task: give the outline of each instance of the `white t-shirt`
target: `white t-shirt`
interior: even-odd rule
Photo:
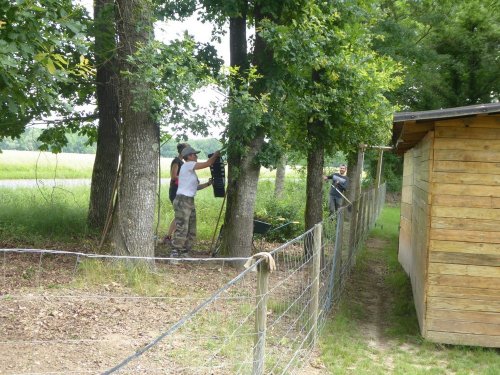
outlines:
[[[182,195],[190,197],[194,197],[196,194],[199,182],[197,175],[194,168],[196,163],[195,161],[189,161],[185,162],[180,170],[178,178],[178,186],[177,195]]]

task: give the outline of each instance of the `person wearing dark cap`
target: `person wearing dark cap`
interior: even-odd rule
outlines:
[[[207,183],[200,184],[195,170],[203,169],[211,166],[221,154],[217,150],[206,162],[197,162],[199,152],[190,146],[188,146],[181,151],[181,155],[184,160],[184,163],[180,171],[178,178],[178,187],[177,194],[173,202],[175,214],[176,229],[173,236],[172,245],[173,249],[171,255],[172,257],[187,256],[188,252],[192,250],[192,246],[196,236],[196,210],[194,200],[197,190],[205,188],[212,184],[211,178]]]
[[[179,143],[177,146],[178,155],[172,161],[170,167],[170,178],[169,195],[169,199],[172,204],[177,194],[178,184],[178,176],[183,163],[182,157],[181,153],[183,149],[190,145],[187,143]],[[166,236],[163,238],[162,242],[165,244],[171,244],[172,235],[175,230],[175,217],[171,222]]]

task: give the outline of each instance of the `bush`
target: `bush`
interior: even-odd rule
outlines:
[[[268,197],[256,208],[256,219],[271,224],[271,228],[264,236],[267,241],[276,242],[285,242],[296,237],[303,232],[303,216],[305,199],[298,199],[301,195],[305,195],[305,189],[303,182],[297,182],[287,181],[285,185],[285,190],[281,199],[276,199],[272,191],[274,184],[264,184],[258,187],[266,192],[258,192],[264,196]]]

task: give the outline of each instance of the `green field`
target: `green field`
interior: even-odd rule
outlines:
[[[9,247],[24,246],[47,248],[61,248],[67,245],[71,248],[83,246],[91,251],[98,242],[100,234],[89,231],[86,222],[90,190],[88,186],[67,187],[60,185],[54,188],[42,183],[33,188],[17,187],[11,188],[0,188],[0,242]],[[94,156],[89,154],[63,154],[56,155],[51,153],[22,151],[4,151],[0,156],[0,179],[28,179],[81,178],[91,179]],[[263,177],[259,183],[259,190],[257,196],[256,215],[267,220],[284,217],[290,220],[302,222],[302,216],[305,192],[305,184],[295,171],[290,172],[292,178],[288,180],[283,198],[278,201],[273,198],[274,183],[273,179],[275,172],[263,169]],[[222,204],[222,199],[213,197],[212,188],[198,191],[197,197],[198,225],[197,224],[198,239],[206,242],[211,241]],[[168,183],[163,182],[160,189],[160,199],[157,205],[156,217],[160,219],[157,231],[158,238],[163,236],[173,216],[173,209],[168,197]],[[167,178],[170,159],[162,158],[162,177]],[[198,174],[202,183],[209,178],[210,170],[204,169]],[[301,226],[296,225],[294,231],[300,230]]]
[[[66,153],[54,154],[49,152],[31,151],[21,151],[5,150],[0,153],[0,180],[5,179],[52,179],[56,178],[63,179],[91,179],[92,171],[95,155],[91,154],[80,154]],[[161,178],[169,178],[171,158],[161,158]],[[261,178],[275,178],[275,170],[270,170],[262,167],[261,172]],[[291,168],[287,168],[287,178],[300,178],[300,172]],[[197,171],[200,178],[208,178],[210,175],[209,169]]]
[[[78,154],[66,153],[54,154],[49,152],[29,151],[20,151],[4,150],[0,155],[0,179],[51,179],[55,178],[66,179],[77,179],[91,178],[95,155],[91,154]],[[166,158],[161,158],[161,172],[162,178],[168,178],[169,174],[170,164],[172,159]],[[206,170],[199,173],[200,177],[207,177],[210,173]]]

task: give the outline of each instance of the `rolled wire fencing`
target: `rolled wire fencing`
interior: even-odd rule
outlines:
[[[330,313],[340,300],[358,251],[379,213],[385,199],[385,184],[380,189],[364,191],[358,201],[345,207],[307,232],[266,254],[258,254],[252,258],[215,258],[178,259],[174,265],[169,258],[154,258],[154,270],[144,271],[130,266],[130,257],[117,257],[53,251],[1,249],[3,281],[0,294],[0,373],[75,374],[79,373],[164,374],[300,374]],[[228,264],[247,261],[246,269],[241,273]]]

